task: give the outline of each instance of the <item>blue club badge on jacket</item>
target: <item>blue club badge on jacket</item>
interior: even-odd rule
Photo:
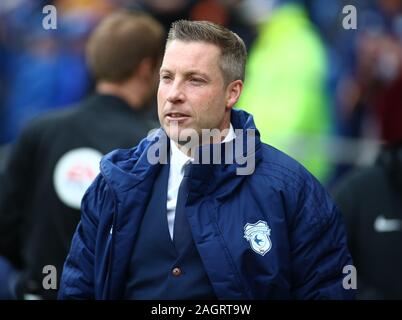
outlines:
[[[271,230],[266,222],[260,220],[254,224],[248,223],[244,226],[244,236],[249,242],[252,249],[257,253],[263,256],[271,249],[272,245],[270,238],[270,234]]]

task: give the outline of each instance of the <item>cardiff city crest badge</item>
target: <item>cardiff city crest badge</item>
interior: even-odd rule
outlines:
[[[257,253],[263,256],[271,249],[272,245],[270,238],[270,234],[271,230],[268,226],[267,222],[259,220],[259,221],[253,224],[247,223],[244,227],[244,236],[249,242],[252,249]]]

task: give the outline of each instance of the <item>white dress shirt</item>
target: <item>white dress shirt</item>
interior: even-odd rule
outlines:
[[[184,166],[188,163],[195,160],[188,156],[179,149],[174,141],[170,139],[170,163],[168,183],[167,204],[167,218],[170,236],[173,241],[173,233],[175,214],[176,207],[179,188],[184,175]],[[235,133],[232,124],[230,124],[229,132],[228,133],[222,142],[223,143],[229,142],[235,138]]]

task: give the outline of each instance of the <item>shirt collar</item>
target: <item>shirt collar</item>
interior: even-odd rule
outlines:
[[[194,161],[194,159],[188,156],[184,153],[180,151],[175,142],[171,139],[170,138],[171,152],[171,164],[174,168],[176,170],[180,172],[182,172],[183,169],[185,165],[189,163]],[[229,132],[221,143],[226,143],[233,140],[236,136],[232,125],[230,122]]]
[[[236,138],[235,132],[231,123],[230,124],[229,130],[228,134],[227,134],[222,142],[223,143],[225,143],[231,141]]]

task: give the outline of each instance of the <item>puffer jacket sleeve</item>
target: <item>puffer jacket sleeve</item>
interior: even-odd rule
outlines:
[[[296,299],[354,299],[355,290],[344,288],[344,281],[347,274],[343,273],[344,267],[353,265],[352,259],[348,249],[345,229],[341,214],[326,191],[315,178],[309,175],[305,181],[304,185],[299,191],[295,200],[296,207],[292,218],[290,235],[291,253],[291,270],[293,281],[292,295]]]
[[[102,176],[98,176],[86,192],[81,203],[81,219],[76,229],[69,252],[64,265],[58,299],[96,299],[95,289],[95,252],[98,246],[97,241],[98,227],[100,216],[114,210],[114,201],[108,186]]]

